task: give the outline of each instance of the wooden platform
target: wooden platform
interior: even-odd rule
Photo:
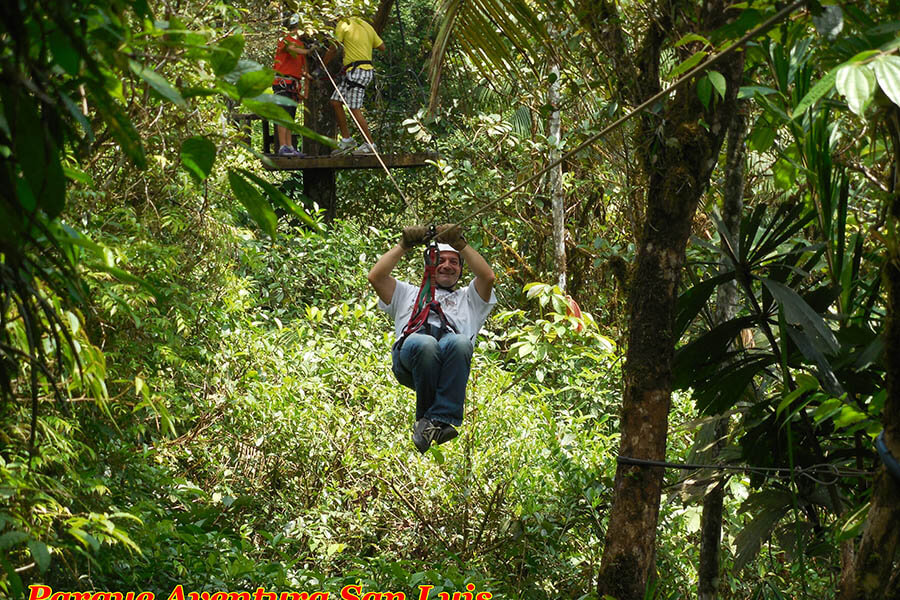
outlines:
[[[272,164],[262,163],[268,171],[285,170],[328,169],[382,169],[381,165],[375,155],[351,155],[330,156],[284,157],[270,154],[266,157]],[[380,156],[388,168],[405,168],[425,166],[427,160],[435,160],[440,156],[434,152],[423,152],[407,154],[384,154]]]

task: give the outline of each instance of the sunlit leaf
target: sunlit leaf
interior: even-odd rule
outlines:
[[[690,57],[680,64],[673,68],[671,72],[667,75],[666,79],[673,79],[686,72],[701,62],[706,57],[708,53],[704,51],[698,51]]]
[[[690,33],[685,35],[675,43],[674,47],[679,47],[692,42],[700,42],[707,46],[711,46],[711,42],[704,37],[698,34]]]
[[[262,188],[271,203],[291,213],[300,219],[307,225],[317,231],[322,231],[321,225],[310,216],[306,211],[273,185],[261,177],[244,169],[240,169],[239,172],[256,184]]]
[[[862,116],[875,88],[875,75],[868,66],[855,64],[846,64],[837,70],[835,81],[837,90],[846,98],[850,110],[856,114]]]
[[[209,49],[212,51],[211,64],[214,71],[217,75],[224,75],[232,71],[237,66],[242,54],[244,46],[244,37],[240,34],[235,34],[220,41]]]
[[[892,55],[883,55],[871,62],[878,84],[882,90],[896,105],[900,106],[900,56]]]
[[[724,99],[727,88],[727,84],[724,76],[720,72],[713,70],[707,71],[707,76],[712,84],[713,88],[717,91],[720,97]]]
[[[241,98],[254,97],[259,95],[266,91],[271,87],[273,79],[273,71],[270,69],[261,69],[242,74],[236,84],[238,93]]]

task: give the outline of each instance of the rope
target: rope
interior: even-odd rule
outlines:
[[[800,6],[804,4],[806,0],[798,0],[781,10],[765,22],[749,32],[720,53],[711,57],[704,62],[691,69],[667,88],[659,92],[599,132],[591,136],[574,149],[564,154],[537,173],[509,190],[498,198],[484,205],[457,222],[461,224],[510,196],[516,191],[539,178],[549,171],[591,145],[657,101],[681,86],[697,74],[707,69],[720,61],[753,38],[769,29]]]
[[[352,111],[348,108],[348,112],[362,135],[371,148],[379,163],[391,181],[404,203],[404,206],[410,206],[409,202],[392,175],[375,147],[374,143],[365,133],[359,121]],[[316,52],[316,56],[324,72],[334,87],[344,104],[347,105],[347,102],[320,55]]]
[[[659,467],[672,469],[691,470],[709,469],[723,471],[735,471],[777,475],[781,476],[800,475],[822,485],[829,485],[835,482],[839,477],[871,477],[874,473],[867,471],[852,469],[841,469],[829,464],[819,464],[801,468],[775,467],[761,467],[745,465],[713,465],[682,463],[674,463],[663,461],[636,458],[619,455],[616,461],[621,464],[643,467]],[[835,479],[829,482],[818,479],[813,475],[823,474],[832,475]]]

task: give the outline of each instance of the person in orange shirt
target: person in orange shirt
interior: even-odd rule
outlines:
[[[307,97],[308,91],[308,75],[306,65],[306,56],[309,52],[299,32],[299,18],[296,14],[284,20],[285,34],[279,42],[276,50],[273,68],[275,72],[272,88],[274,93],[299,103]],[[276,134],[279,147],[277,151],[278,156],[303,157],[303,153],[293,147],[290,130],[284,127],[276,126]],[[296,106],[286,107],[292,118],[296,115]]]

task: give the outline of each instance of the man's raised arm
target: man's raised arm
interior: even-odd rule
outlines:
[[[426,234],[426,228],[421,226],[404,227],[401,239],[394,247],[380,257],[370,270],[368,274],[367,279],[373,287],[381,300],[386,304],[391,303],[396,286],[396,281],[390,274],[408,249],[423,242]]]

